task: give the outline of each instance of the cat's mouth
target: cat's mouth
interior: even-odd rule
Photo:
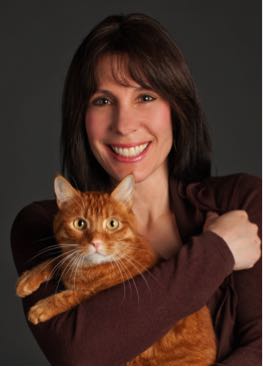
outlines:
[[[113,255],[104,253],[103,244],[99,241],[93,241],[86,246],[84,251],[83,252],[83,258],[85,262],[85,263],[89,265],[102,263],[111,261],[112,260],[112,256]]]
[[[111,262],[112,260],[112,256],[110,255],[106,255],[99,252],[95,252],[91,254],[87,254],[84,256],[84,260],[87,265],[94,265],[102,263]]]

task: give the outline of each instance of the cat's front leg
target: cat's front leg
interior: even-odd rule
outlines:
[[[28,314],[28,318],[33,324],[37,324],[48,320],[55,316],[72,308],[78,304],[87,297],[84,293],[81,293],[75,290],[66,290],[61,292],[60,292],[39,301],[35,305],[31,307]]]
[[[17,282],[16,289],[16,294],[20,297],[24,297],[29,295],[35,291],[39,288],[41,284],[47,281],[52,277],[52,273],[54,268],[54,263],[52,260],[48,260],[36,266],[30,270],[24,272],[19,278]]]

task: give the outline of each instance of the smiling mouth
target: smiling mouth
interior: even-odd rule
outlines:
[[[150,143],[151,142],[149,142],[141,144],[132,146],[122,146],[110,145],[110,147],[114,153],[120,156],[125,157],[136,157],[141,155],[146,149]]]

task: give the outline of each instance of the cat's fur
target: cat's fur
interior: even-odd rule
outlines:
[[[57,259],[48,260],[21,275],[17,284],[17,294],[21,297],[25,297],[35,291],[44,282],[51,278],[54,274],[55,270],[59,269],[66,290],[60,292],[39,301],[29,310],[28,319],[35,324],[45,321],[75,306],[98,292],[129,279],[143,272],[154,265],[158,258],[148,243],[136,230],[135,218],[131,210],[134,185],[133,176],[128,176],[122,181],[111,194],[94,192],[83,193],[73,188],[61,175],[55,178],[55,191],[59,210],[54,221],[54,233],[63,253]],[[210,365],[215,362],[216,350],[216,341],[209,311],[207,307],[204,308],[180,321],[160,340],[130,362],[129,365]]]

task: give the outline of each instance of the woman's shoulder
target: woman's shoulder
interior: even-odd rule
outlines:
[[[45,200],[43,201],[38,201],[30,203],[22,208],[15,217],[11,229],[11,247],[16,267],[19,273],[25,270],[28,265],[27,260],[31,258],[36,251],[41,249],[45,242],[54,241],[53,230],[53,219],[58,209],[55,200]],[[31,265],[34,264],[32,261]]]
[[[215,192],[222,195],[241,196],[251,192],[261,190],[261,178],[257,176],[245,173],[237,173],[233,174],[224,176],[213,176],[206,179],[200,185]]]
[[[224,211],[225,210],[232,210],[244,207],[247,201],[249,201],[260,198],[261,194],[261,178],[257,176],[245,173],[238,173],[234,174],[221,176],[215,176],[209,177],[202,181],[188,184],[181,187],[181,191],[185,197],[193,203],[201,204],[204,208],[208,207]]]
[[[52,226],[53,220],[58,208],[55,200],[43,200],[33,202],[25,206],[19,210],[14,219],[11,229],[11,238],[18,234],[19,236],[33,234],[37,232],[44,230]]]
[[[17,225],[21,223],[21,222],[26,223],[39,222],[44,220],[49,221],[53,218],[57,211],[58,210],[57,205],[55,200],[44,200],[40,201],[35,201],[28,204],[20,209],[15,218],[13,223],[13,227],[15,224]]]

